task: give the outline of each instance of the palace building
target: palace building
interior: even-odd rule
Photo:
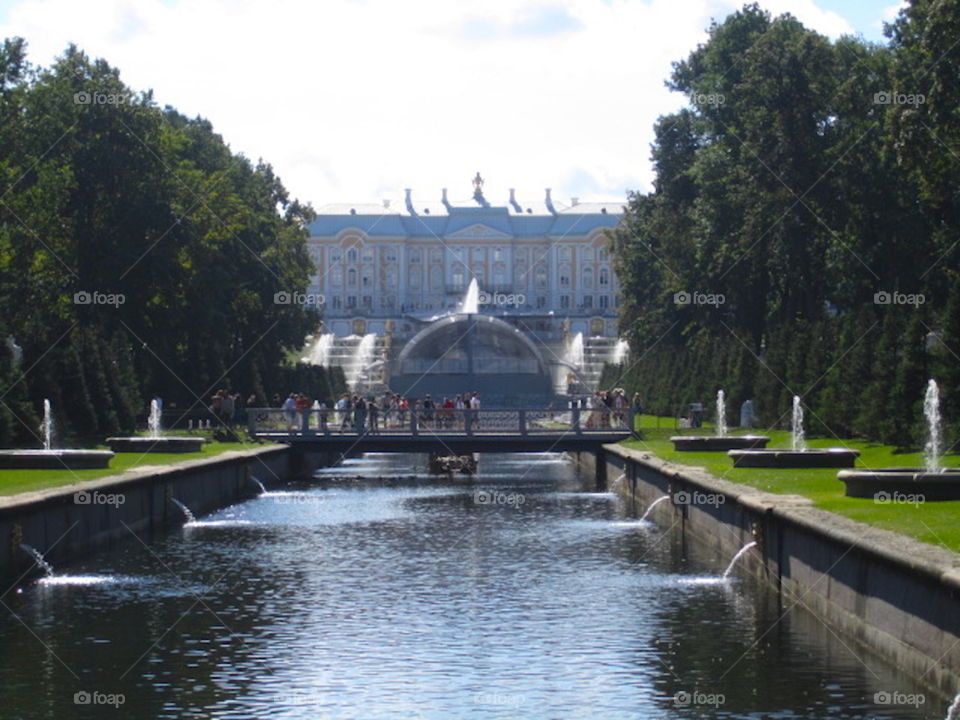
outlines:
[[[538,202],[518,196],[514,189],[499,203],[487,198],[478,172],[470,199],[451,201],[445,188],[436,202],[419,201],[408,188],[401,204],[339,204],[322,207],[310,227],[309,250],[316,269],[308,291],[323,298],[323,334],[313,339],[308,356],[314,363],[343,365],[352,386],[374,390],[386,386],[406,392],[402,378],[416,380],[418,390],[432,387],[442,393],[466,390],[461,373],[497,375],[500,390],[529,387],[526,371],[551,378],[550,382],[558,393],[575,375],[574,382],[588,384],[610,354],[623,353],[615,332],[621,291],[611,261],[607,231],[616,226],[623,215],[623,202],[557,202],[548,188]],[[471,325],[469,349],[448,346],[456,339],[456,315],[476,315],[484,323]],[[476,298],[467,299],[473,280]]]

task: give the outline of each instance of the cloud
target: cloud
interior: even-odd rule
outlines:
[[[441,187],[449,187],[452,199],[469,197],[470,180],[478,169],[485,175],[487,197],[505,199],[511,186],[523,197],[542,197],[544,187],[553,187],[556,198],[577,195],[582,199],[621,199],[629,189],[649,189],[652,178],[649,155],[654,120],[686,102],[662,86],[673,61],[686,57],[705,38],[708,25],[741,5],[733,0],[534,0],[485,0],[482,6],[445,0],[325,0],[321,3],[292,0],[100,0],[95,7],[72,0],[22,0],[11,6],[0,33],[27,37],[33,63],[47,64],[71,42],[120,68],[123,80],[137,90],[153,88],[157,102],[210,120],[235,151],[271,162],[293,195],[316,205],[337,201],[377,201],[382,197],[399,199],[407,186],[421,199],[438,199]],[[768,0],[771,10],[779,1],[810,26],[833,35],[847,31],[845,23],[808,0]]]

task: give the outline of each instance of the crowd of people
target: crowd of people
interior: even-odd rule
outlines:
[[[476,391],[436,400],[428,393],[422,398],[409,399],[400,393],[385,392],[382,396],[365,396],[361,394],[344,394],[333,403],[323,400],[313,402],[303,393],[291,393],[283,402],[275,395],[274,406],[281,407],[288,431],[298,430],[307,431],[314,429],[324,432],[378,433],[383,429],[407,428],[415,421],[418,428],[435,430],[475,428],[479,427],[480,394]]]
[[[632,409],[635,416],[643,413],[643,403],[639,393],[635,393],[629,400],[623,388],[616,388],[608,390],[599,389],[591,396],[585,396],[580,404],[581,411],[588,411],[585,423],[586,427],[591,429],[617,427],[625,424],[628,410]]]

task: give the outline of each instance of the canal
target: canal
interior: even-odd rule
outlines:
[[[558,454],[484,455],[475,481],[430,479],[424,456],[371,454],[322,471],[312,483],[290,484],[264,478],[268,493],[158,537],[129,541],[48,577],[25,579],[5,594],[0,612],[0,718],[344,718],[357,719],[566,718],[643,720],[693,718],[943,718],[943,702],[831,631],[805,609],[743,579],[720,582],[724,564],[691,559],[676,532],[631,518],[613,494],[591,492],[566,458]]]

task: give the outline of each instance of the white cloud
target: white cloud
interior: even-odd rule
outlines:
[[[682,105],[684,99],[664,89],[671,62],[683,58],[701,41],[712,17],[721,18],[740,5],[732,0],[486,0],[481,4],[443,0],[326,0],[319,2],[236,0],[194,0],[172,3],[159,0],[24,0],[12,7],[1,33],[27,37],[33,62],[46,65],[70,42],[120,68],[124,80],[136,89],[154,88],[157,102],[209,118],[235,151],[270,161],[293,195],[318,205],[334,201],[376,201],[381,197],[400,198],[404,187],[413,187],[417,198],[436,200],[445,185],[453,198],[467,197],[474,172],[484,173],[488,198],[505,198],[509,187],[516,187],[521,200],[542,194],[544,186],[553,186],[555,197],[621,198],[628,189],[647,188],[651,179],[649,150],[655,118]],[[764,4],[775,13],[788,10],[810,26],[832,36],[851,30],[842,19],[807,0],[767,0]]]

